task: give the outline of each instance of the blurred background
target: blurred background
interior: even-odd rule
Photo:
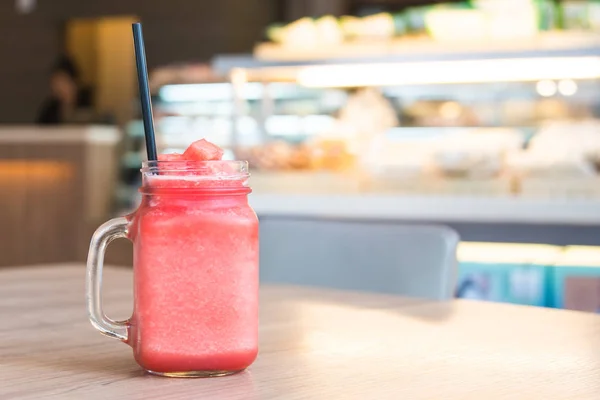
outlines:
[[[226,158],[249,159],[253,173],[251,203],[261,219],[298,221],[326,219],[359,222],[437,224],[451,227],[461,235],[456,295],[460,297],[598,312],[600,308],[600,202],[600,0],[480,0],[448,2],[407,0],[222,0],[218,2],[141,0],[90,2],[70,0],[12,0],[0,5],[0,267],[85,260],[91,232],[108,218],[132,212],[139,202],[140,166],[145,158],[130,23],[140,20],[144,26],[159,152],[180,151],[202,136],[226,149]],[[131,265],[131,245],[121,240],[109,248],[109,263]],[[277,246],[276,239],[262,246]]]

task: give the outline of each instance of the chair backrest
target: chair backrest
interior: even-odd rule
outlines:
[[[457,233],[451,229],[443,226],[411,225],[395,222],[352,221],[323,219],[299,219],[280,217],[263,217],[260,221],[260,265],[262,282],[295,284],[387,293],[441,300],[453,298],[457,269],[456,250],[459,240]]]

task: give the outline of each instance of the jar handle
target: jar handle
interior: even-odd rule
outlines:
[[[93,326],[104,335],[127,342],[128,336],[129,320],[123,321],[115,321],[106,316],[103,310],[102,305],[101,293],[102,289],[102,274],[104,262],[104,257],[107,246],[115,239],[120,238],[127,238],[129,222],[125,217],[120,217],[108,221],[99,227],[94,233],[91,240],[87,261],[86,280],[86,297],[88,313],[89,318]]]

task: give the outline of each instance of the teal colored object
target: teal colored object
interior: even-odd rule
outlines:
[[[456,297],[507,303],[536,306],[548,306],[551,298],[548,282],[552,272],[548,266],[523,264],[493,264],[477,262],[461,262],[459,266],[459,276]]]
[[[459,247],[457,255],[459,260],[459,285],[457,289],[457,297],[467,298],[534,306],[548,306],[551,302],[552,297],[551,288],[552,267],[562,254],[562,248],[557,246],[533,244],[485,243],[463,242]]]
[[[505,299],[506,271],[511,266],[501,265],[495,265],[467,262],[463,262],[459,264],[459,273],[456,293],[456,297],[467,299],[501,302]]]
[[[425,32],[426,30],[425,16],[432,6],[422,6],[418,7],[410,7],[406,9],[404,13],[404,17],[406,24],[406,30],[408,33],[412,33],[416,34]]]

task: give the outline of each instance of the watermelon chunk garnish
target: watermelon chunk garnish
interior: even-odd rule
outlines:
[[[157,160],[161,162],[158,166],[159,171],[150,177],[152,188],[187,188],[202,189],[226,187],[231,188],[237,187],[242,188],[246,185],[246,178],[237,171],[235,167],[226,162],[220,162],[224,152],[221,148],[205,140],[201,139],[191,144],[183,153],[160,154]],[[235,178],[239,174],[239,179]],[[209,178],[201,178],[204,176]]]
[[[194,142],[187,148],[183,154],[183,159],[193,161],[210,161],[221,160],[223,154],[223,150],[219,147],[209,142],[204,139],[199,140]]]

